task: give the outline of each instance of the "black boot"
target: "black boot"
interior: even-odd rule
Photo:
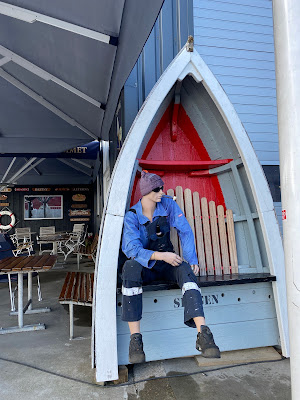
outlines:
[[[130,338],[129,351],[129,362],[133,364],[141,363],[145,362],[145,354],[143,350],[142,334],[138,333],[133,333]]]
[[[219,358],[221,357],[219,349],[216,345],[214,341],[213,335],[208,326],[202,325],[201,328],[201,333],[199,332],[197,336],[196,344],[196,348],[197,350],[202,352],[202,356],[208,358]]]

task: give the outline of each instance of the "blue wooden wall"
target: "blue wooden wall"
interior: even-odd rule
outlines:
[[[274,53],[272,7],[272,0],[194,0],[194,32],[196,48],[222,85],[233,104],[251,140],[257,155],[262,165],[279,165],[275,74]]]

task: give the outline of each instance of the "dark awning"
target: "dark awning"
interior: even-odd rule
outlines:
[[[60,152],[96,139],[107,139],[121,90],[143,47],[164,0],[84,0],[50,0],[7,0],[0,2],[0,153],[31,153]]]
[[[27,158],[31,157],[48,158],[68,158],[83,159],[96,160],[100,149],[99,143],[98,141],[94,141],[80,146],[78,146],[60,153],[53,153],[49,152],[41,153],[5,153],[0,155],[2,157],[22,157]],[[1,172],[0,175],[1,177]]]

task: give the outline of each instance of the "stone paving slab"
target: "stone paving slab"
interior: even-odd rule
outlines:
[[[74,319],[76,340],[69,341],[69,317],[66,309],[58,303],[58,297],[67,271],[76,267],[69,262],[62,269],[47,272],[41,275],[43,301],[38,304],[35,283],[33,290],[35,306],[51,307],[52,311],[44,314],[25,315],[24,323],[42,322],[46,324],[46,330],[42,331],[0,335],[0,399],[21,400],[43,399],[56,400],[83,400],[95,399],[108,400],[157,400],[194,400],[198,399],[211,400],[231,400],[235,399],[252,400],[287,400],[291,399],[289,360],[235,367],[225,370],[220,366],[199,366],[193,357],[152,362],[141,365],[137,365],[129,367],[129,381],[127,386],[108,386],[102,387],[95,384],[95,372],[91,367],[91,311],[89,307],[75,307]],[[9,326],[17,321],[17,316],[10,316],[9,296],[7,283],[0,283],[0,325]],[[164,379],[152,380],[136,383],[140,379],[146,380],[152,377],[164,377]],[[176,374],[186,374],[197,373],[196,375],[172,378]]]
[[[281,355],[272,347],[263,347],[265,348],[260,348],[240,350],[224,352],[221,353],[221,358],[217,359],[211,359],[205,358],[201,356],[195,356],[195,360],[200,367],[207,366],[217,366],[226,365],[239,364],[249,362],[256,362],[272,360],[281,360]]]

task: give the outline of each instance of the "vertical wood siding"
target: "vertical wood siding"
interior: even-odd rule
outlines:
[[[279,165],[276,94],[273,31],[272,0],[194,0],[194,27],[195,45],[197,50],[220,82],[228,96],[234,105],[255,149],[257,155],[262,165]]]
[[[144,101],[160,76],[186,42],[189,35],[193,35],[193,0],[165,0],[163,7],[143,50],[126,83],[124,89],[124,136],[126,136],[135,117]]]

